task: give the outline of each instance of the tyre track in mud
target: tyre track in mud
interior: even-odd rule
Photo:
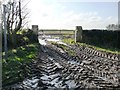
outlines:
[[[31,66],[31,70],[33,74],[33,76],[31,79],[27,79],[22,82],[22,83],[12,86],[12,88],[26,89],[35,90],[43,90],[52,89],[52,90],[60,88],[67,89],[71,89],[71,88],[76,90],[82,88],[119,88],[120,86],[119,79],[120,81],[119,73],[120,69],[118,65],[119,65],[119,58],[115,56],[117,55],[110,56],[105,53],[97,51],[93,49],[87,47],[77,46],[72,46],[69,48],[76,52],[78,58],[69,56],[67,53],[60,48],[54,45],[48,45],[44,46],[41,46],[42,50],[43,51],[39,52],[39,56],[37,60],[33,62]]]

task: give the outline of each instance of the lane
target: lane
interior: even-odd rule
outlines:
[[[10,88],[21,89],[39,90],[40,89],[46,90],[49,88],[53,89],[62,88],[70,89],[72,88],[80,90],[78,89],[80,88],[119,88],[120,86],[120,80],[119,73],[120,69],[119,64],[119,59],[115,56],[117,55],[111,56],[110,56],[105,53],[98,51],[94,50],[94,49],[77,45],[71,46],[67,45],[71,50],[75,51],[75,52],[77,56],[72,57],[67,54],[63,49],[55,45],[51,45],[47,40],[39,40],[39,41],[41,44],[42,51],[39,52],[39,54],[38,59],[33,62],[31,66],[31,73],[33,73],[31,78],[26,78],[23,82],[15,84],[16,85],[10,86]]]

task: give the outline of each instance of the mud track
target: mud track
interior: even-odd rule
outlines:
[[[81,88],[110,88],[116,88],[116,89],[120,88],[120,66],[119,56],[117,55],[108,54],[104,52],[97,51],[91,48],[75,45],[70,47],[70,49],[76,52],[77,56],[73,57],[70,56],[64,51],[60,48],[54,45],[48,45],[46,46],[41,46],[41,50],[42,49],[39,53],[39,55],[38,59],[31,64],[31,67],[30,65],[32,75],[33,75],[31,79],[30,78],[25,80],[21,83],[13,86],[11,88],[19,89],[36,90],[45,90],[51,88],[52,90],[60,88],[78,90]]]

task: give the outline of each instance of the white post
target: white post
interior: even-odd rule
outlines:
[[[0,69],[1,67],[0,72],[0,90],[2,90],[2,1],[0,1],[0,42],[1,40],[0,47]]]
[[[7,34],[7,29],[6,16],[6,5],[3,5],[3,14],[4,26],[4,47],[5,55],[5,59],[7,59],[7,37],[6,32]]]

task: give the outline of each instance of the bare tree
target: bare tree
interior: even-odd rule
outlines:
[[[17,43],[17,35],[16,35],[18,31],[22,28],[22,25],[26,22],[24,22],[28,14],[29,13],[24,13],[24,12],[23,8],[26,8],[24,7],[22,7],[21,3],[22,5],[22,1],[20,0],[15,0],[17,1],[13,0],[12,2],[8,2],[7,6],[9,9],[11,13],[8,13],[7,16],[7,23],[8,37],[11,42],[13,47],[16,47]]]
[[[106,26],[107,30],[118,30],[119,29],[119,25],[117,24],[108,24],[110,25]]]

